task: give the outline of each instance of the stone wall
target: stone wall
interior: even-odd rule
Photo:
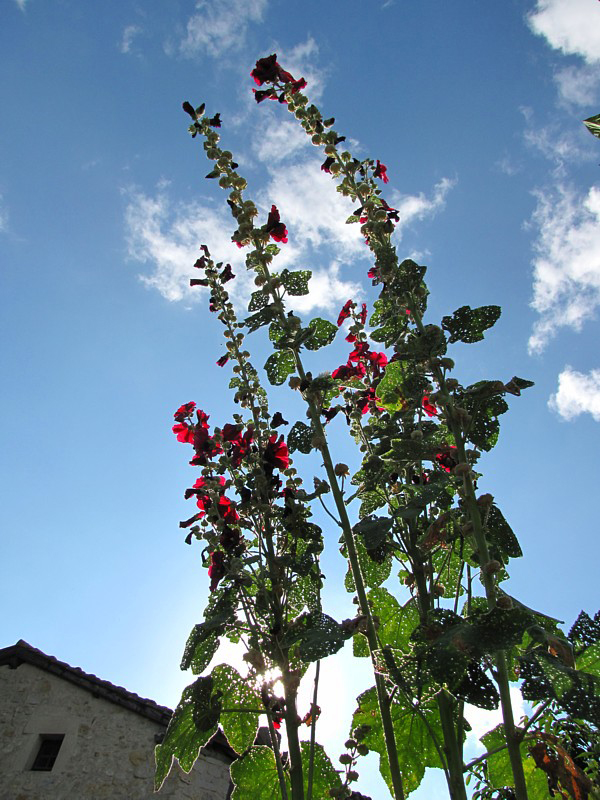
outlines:
[[[0,666],[0,800],[162,800],[226,800],[229,784],[228,760],[218,753],[201,757],[189,776],[175,766],[159,794],[153,794],[153,780],[155,735],[165,731],[161,724],[109,701],[37,667],[24,663],[15,669]],[[64,734],[64,740],[53,769],[48,772],[30,770],[42,734]]]

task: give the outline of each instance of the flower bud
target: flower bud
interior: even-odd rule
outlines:
[[[457,380],[453,378],[450,378],[446,380],[446,385],[448,389],[452,390],[458,388],[459,384],[458,380]]]
[[[410,438],[415,441],[421,441],[423,438],[423,434],[422,430],[418,429],[415,430],[410,433]]]
[[[443,357],[445,358],[441,358],[440,363],[441,361],[441,366],[446,369],[453,369],[455,365],[455,364],[454,360],[448,357]]]
[[[289,380],[288,384],[290,388],[296,390],[300,388],[302,382],[301,379],[297,376],[292,376]]]
[[[493,559],[482,566],[482,570],[485,574],[490,575],[496,574],[502,570],[503,566],[498,560]]]
[[[314,134],[311,140],[313,144],[317,146],[321,144],[322,142],[322,138],[320,134]]]
[[[489,506],[493,503],[494,499],[493,495],[489,493],[479,495],[481,496],[477,498],[477,502],[479,506],[485,507]]]

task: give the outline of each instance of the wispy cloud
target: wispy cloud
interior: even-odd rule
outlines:
[[[20,10],[24,12],[25,10],[26,4],[28,0],[15,0],[16,3]]]
[[[252,23],[261,22],[269,0],[201,0],[196,4],[197,12],[189,18],[186,28],[186,35],[180,45],[180,51],[187,56],[194,56],[201,52],[216,57],[226,51],[240,49],[245,43],[248,27]]]
[[[578,55],[591,64],[600,61],[600,7],[595,0],[538,0],[535,9],[528,16],[528,22],[533,32],[546,38],[549,45],[565,54]]]
[[[4,195],[0,194],[0,233],[7,231],[8,227],[8,211],[7,211],[3,196]]]
[[[577,371],[568,366],[559,375],[557,392],[551,396],[548,402],[548,406],[566,420],[571,420],[584,413],[590,413],[595,421],[600,422],[600,369],[594,369],[586,374]]]
[[[471,727],[467,737],[467,746],[471,746],[475,752],[483,752],[485,748],[479,741],[483,735],[498,725],[502,723],[502,716],[501,709],[487,710],[476,707],[467,703],[465,710],[465,715]],[[511,701],[516,722],[525,714],[525,707],[522,695],[518,687],[512,686],[510,689]]]
[[[570,66],[557,71],[554,77],[557,87],[560,101],[567,106],[584,107],[592,106],[598,103],[600,92],[600,72],[596,65],[585,64],[581,66]]]
[[[131,52],[134,39],[142,32],[142,28],[137,25],[133,24],[125,27],[122,34],[119,46],[121,53],[126,54]]]
[[[531,305],[540,315],[529,340],[529,350],[533,353],[540,353],[561,327],[567,327],[579,331],[584,322],[592,317],[600,303],[600,187],[592,187],[586,196],[582,196],[566,186],[560,186],[553,195],[538,193],[538,204],[532,221],[540,230],[535,244],[534,273],[534,295]]]

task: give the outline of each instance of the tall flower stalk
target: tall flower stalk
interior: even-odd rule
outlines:
[[[176,411],[174,433],[195,452],[190,463],[203,471],[186,495],[200,510],[180,525],[189,530],[186,542],[201,542],[212,594],[203,621],[191,633],[182,664],[200,676],[185,692],[157,754],[157,785],[162,784],[174,756],[187,770],[220,725],[239,758],[232,764],[233,798],[279,796],[299,800],[350,796],[360,757],[373,750],[379,754],[381,771],[395,800],[402,800],[418,786],[427,766],[443,769],[451,798],[466,800],[465,777],[477,776],[479,797],[493,797],[497,788],[520,800],[538,797],[539,782],[551,779],[549,764],[565,764],[567,749],[540,729],[540,721],[574,710],[584,724],[598,725],[600,710],[590,699],[600,685],[589,653],[600,637],[600,622],[578,654],[588,671],[578,671],[574,650],[551,618],[527,608],[501,589],[509,559],[522,555],[518,540],[490,494],[477,494],[477,459],[495,445],[507,395],[518,395],[532,383],[516,377],[461,385],[447,348],[455,342],[477,343],[501,315],[498,306],[462,307],[436,324],[427,321],[426,267],[398,257],[391,239],[399,213],[381,196],[389,174],[380,160],[359,160],[341,146],[345,141],[303,93],[305,79],[296,79],[271,56],[259,60],[252,72],[257,103],[273,99],[289,110],[326,157],[321,167],[358,206],[347,222],[358,225],[374,260],[367,276],[380,291],[369,320],[367,305],[345,302],[336,323],[318,317],[307,324],[287,306],[287,298],[307,294],[311,271],[274,270],[273,263],[290,236],[283,210],[272,204],[263,224],[230,152],[220,147],[220,114],[208,119],[203,106],[182,105],[215,168],[206,177],[217,179],[238,226],[231,239],[246,252],[246,265],[256,276],[247,318],[239,321],[225,285],[235,277],[230,266],[214,262],[205,244],[196,265],[202,277],[190,281],[209,290],[209,306],[223,324],[228,350],[216,363],[232,362],[234,399],[245,412],[211,433],[207,415],[189,402]],[[319,664],[352,637],[355,657],[370,657],[375,683],[358,697],[349,737],[337,771],[317,740]],[[323,612],[320,593],[323,532],[311,519],[311,503],[323,504],[341,534],[342,552],[348,563],[346,588],[355,596],[357,615],[340,623]],[[245,335],[266,327],[273,349],[264,366],[269,383],[297,389],[305,402],[308,423],[297,421],[285,436],[278,431],[290,423],[268,408],[267,394],[245,348]],[[466,704],[501,710],[503,724],[486,735],[487,754],[466,765],[462,749],[468,725]],[[345,418],[363,457],[348,497],[347,466],[337,463],[328,440],[329,425],[337,415]],[[342,325],[347,325],[348,362],[314,378],[310,370],[309,353],[332,343]],[[223,635],[245,648],[246,676],[223,664],[203,676]],[[290,461],[291,452],[318,452],[324,471],[308,493]],[[524,671],[523,694],[540,703],[530,718],[515,724],[509,683]],[[298,688],[310,664],[316,664],[312,702],[303,715],[298,706]],[[383,585],[395,562],[400,568],[399,599]],[[260,713],[266,717],[271,747],[255,741]],[[550,673],[567,684],[575,702],[554,686]],[[285,726],[287,752],[282,752],[277,728]],[[570,778],[581,787],[586,781],[572,769]]]

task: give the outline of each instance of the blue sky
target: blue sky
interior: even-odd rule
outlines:
[[[231,373],[214,365],[224,346],[201,291],[186,288],[200,243],[239,268],[240,254],[230,241],[232,222],[217,187],[202,179],[209,170],[198,142],[190,140],[180,102],[187,99],[223,116],[222,133],[262,210],[276,202],[291,233],[279,265],[313,268],[312,293],[297,306],[300,311],[334,318],[349,296],[370,302],[365,249],[353,228],[343,224],[348,207],[319,168],[322,157],[279,105],[253,103],[249,72],[257,58],[276,51],[283,66],[308,80],[307,92],[347,137],[356,155],[382,159],[391,178],[386,197],[402,213],[396,241],[400,253],[429,265],[431,322],[461,305],[501,304],[503,317],[481,345],[456,347],[457,375],[465,379],[525,377],[535,381],[502,421],[501,443],[483,462],[485,490],[491,491],[520,538],[526,557],[512,564],[509,591],[529,605],[571,622],[581,608],[598,609],[596,492],[600,381],[597,308],[600,303],[600,144],[580,122],[600,110],[600,6],[596,0],[512,0],[501,3],[332,0],[327,6],[310,0],[295,8],[280,0],[143,2],[105,0],[100,11],[73,0],[5,0],[0,9],[1,104],[0,213],[2,420],[1,646],[23,639],[55,656],[171,706],[188,679],[177,667],[187,632],[200,617],[208,587],[197,549],[186,547],[177,522],[189,515],[183,496],[191,475],[186,456],[170,432],[173,410],[194,398],[215,424],[227,422],[233,410],[226,388]],[[328,608],[339,617],[350,614],[349,598],[334,585],[342,570],[333,535],[326,555]],[[348,693],[368,687],[368,674],[340,658],[332,687],[346,680]],[[342,743],[353,702],[343,703],[340,690],[329,738]],[[319,353],[314,369],[331,369],[341,363],[336,348]],[[250,288],[241,269],[235,297],[241,309]],[[341,427],[334,426],[340,460],[349,458]],[[285,392],[274,402],[298,415]],[[362,790],[376,793],[376,778],[367,776]],[[264,362],[264,348],[255,340],[255,363]]]

